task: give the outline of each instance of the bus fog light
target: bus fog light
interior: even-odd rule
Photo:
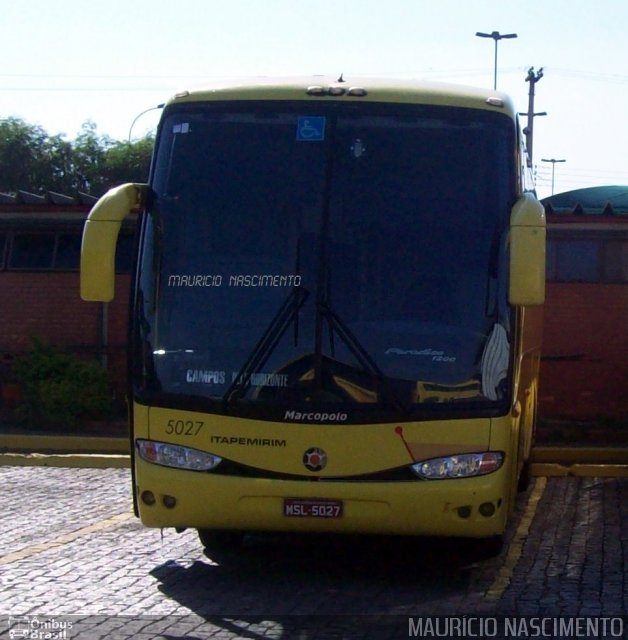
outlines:
[[[484,503],[483,503],[479,506],[479,510],[482,515],[486,517],[490,517],[490,516],[494,515],[495,511],[496,511],[495,506],[493,503],[488,502]]]
[[[150,491],[146,490],[141,493],[141,499],[145,504],[149,506],[153,506],[155,504],[156,500],[154,494]]]
[[[166,508],[171,509],[175,507],[177,502],[176,498],[172,496],[166,495],[164,495],[162,500],[163,504]]]
[[[462,506],[457,509],[457,511],[460,518],[466,519],[470,517],[472,512],[472,510],[470,506]]]
[[[489,474],[499,469],[503,465],[504,453],[491,451],[479,453],[462,454],[432,459],[415,463],[410,468],[420,477],[427,480],[471,477]]]
[[[145,461],[169,467],[197,471],[208,471],[214,469],[222,460],[221,458],[212,454],[202,451],[178,445],[147,440],[137,440],[136,444],[138,455]]]

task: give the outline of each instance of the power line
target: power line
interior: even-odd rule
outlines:
[[[183,81],[209,81],[222,78],[230,77],[230,75],[211,74],[211,76],[200,74],[191,75],[179,74],[175,75],[161,74],[126,75],[122,74],[58,74],[10,73],[0,73],[0,79],[8,79],[13,81],[22,79],[29,80],[64,81],[68,80],[79,81],[85,80],[98,81],[102,80],[113,81],[119,80],[123,81],[162,80],[179,84]],[[448,77],[485,75],[490,71],[485,67],[448,69],[431,67],[423,70],[400,70],[376,73],[380,76],[399,76],[422,77],[426,75]],[[0,90],[10,91],[45,90],[65,90],[65,87],[52,87],[48,85],[24,86],[13,85],[6,87],[0,86]],[[522,71],[524,67],[518,66],[514,67],[500,67],[500,75]],[[367,72],[357,70],[351,75],[373,75],[372,70]],[[126,87],[105,87],[104,90],[126,90]],[[72,85],[68,90],[82,90],[85,88]],[[101,90],[88,87],[86,90]]]
[[[628,171],[621,172],[601,171],[583,169],[579,170],[569,169],[566,166],[563,170],[561,167],[561,176],[565,176],[577,180],[608,180],[619,179],[628,180]],[[537,177],[546,177],[550,172],[549,168],[545,167],[542,165],[535,165],[535,169]]]
[[[9,78],[14,79],[25,78],[32,79],[30,78],[55,79],[124,79],[128,80],[149,79],[185,79],[206,78],[206,75],[198,74],[191,75],[181,74],[85,74],[46,74],[24,73],[0,73],[0,78]],[[212,77],[220,77],[213,73]]]
[[[134,92],[173,91],[177,85],[171,85],[167,87],[0,87],[0,91],[9,92],[106,92]]]
[[[205,74],[48,74],[26,73],[0,73],[0,78],[13,79],[78,80],[178,80],[209,80],[213,78],[228,77],[213,73],[209,76]],[[422,69],[400,70],[377,73],[384,76],[401,75],[419,76],[427,74],[449,76],[469,76],[485,74],[493,70],[486,67],[462,68],[445,68],[429,67]],[[554,75],[584,78],[607,82],[624,84],[628,82],[628,75],[555,67],[544,65],[544,70]],[[520,66],[500,67],[500,75],[507,73],[516,73],[527,70],[527,66]],[[357,70],[353,75],[373,74],[372,70],[366,72]]]
[[[571,77],[578,77],[605,82],[624,84],[628,83],[628,75],[593,72],[561,68],[549,67],[546,66],[546,70],[550,71],[553,74]]]

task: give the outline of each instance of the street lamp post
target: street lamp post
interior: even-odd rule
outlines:
[[[562,163],[567,161],[564,159],[555,159],[553,158],[549,159],[543,158],[541,159],[543,162],[547,162],[552,163],[552,179],[551,194],[554,195],[554,188],[555,168],[555,164],[558,163]]]
[[[501,34],[497,31],[494,31],[490,33],[476,32],[475,36],[486,38],[492,38],[494,41],[494,89],[496,89],[497,67],[497,57],[498,41],[502,39],[507,39],[518,38],[516,33],[505,34]]]
[[[128,142],[131,143],[131,137],[133,128],[138,119],[145,114],[151,111],[163,108],[165,105],[162,103],[155,106],[146,109],[139,113],[133,120],[130,126],[128,136]]]
[[[528,117],[527,125],[523,130],[526,140],[526,147],[528,154],[529,167],[533,167],[533,134],[534,118],[538,116],[545,116],[548,112],[534,112],[535,84],[543,77],[543,67],[535,74],[534,69],[531,67],[526,78],[526,82],[529,82],[529,96],[528,109],[527,113],[519,113],[519,115],[524,115]]]

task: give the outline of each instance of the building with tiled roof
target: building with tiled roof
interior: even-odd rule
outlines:
[[[133,220],[126,221],[119,242],[116,268],[118,293],[116,300],[107,304],[83,302],[79,294],[79,274],[80,252],[83,225],[89,211],[97,199],[89,194],[80,193],[72,196],[50,192],[34,194],[24,190],[8,194],[0,192],[0,367],[0,418],[6,417],[15,401],[7,396],[7,385],[12,385],[11,364],[15,358],[29,351],[34,338],[85,358],[97,359],[107,367],[115,389],[122,403],[126,386],[127,300],[133,254]]]

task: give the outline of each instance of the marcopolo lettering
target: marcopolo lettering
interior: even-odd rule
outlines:
[[[285,420],[312,422],[342,422],[348,420],[348,414],[340,412],[333,413],[319,412],[302,412],[291,410],[286,410],[284,417]]]

